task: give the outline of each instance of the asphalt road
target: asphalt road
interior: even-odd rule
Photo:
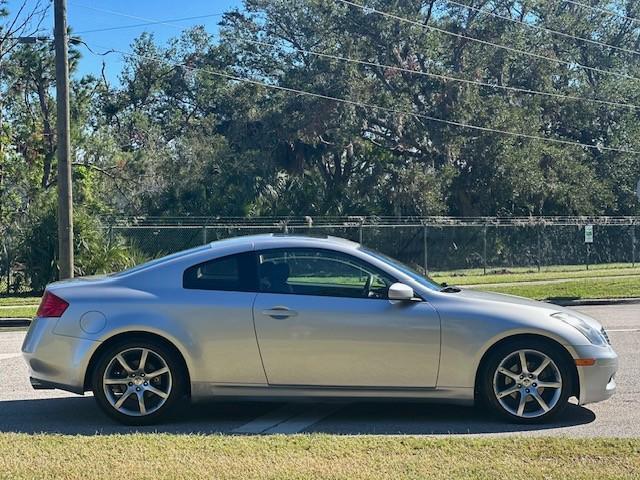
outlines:
[[[195,404],[184,410],[166,424],[146,428],[121,426],[111,421],[100,412],[90,395],[83,397],[58,391],[33,391],[29,384],[26,366],[19,352],[25,331],[0,331],[0,432],[44,432],[88,435],[142,431],[156,431],[180,433],[288,434],[302,432],[317,432],[341,434],[448,435],[507,435],[511,434],[558,435],[577,437],[640,437],[640,376],[636,373],[640,365],[640,305],[578,307],[578,309],[600,320],[608,330],[613,344],[620,357],[621,365],[617,375],[618,393],[606,402],[582,407],[571,404],[559,422],[540,426],[523,426],[504,423],[489,418],[480,409],[408,402],[307,402],[294,404],[269,402],[210,402]]]

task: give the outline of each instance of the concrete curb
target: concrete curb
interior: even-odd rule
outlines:
[[[30,326],[31,320],[27,318],[0,318],[0,327],[19,327]]]
[[[640,304],[640,298],[633,297],[635,298],[625,298],[603,299],[578,299],[574,300],[566,299],[552,299],[546,301],[550,303],[561,306],[596,306],[619,305],[629,305]]]

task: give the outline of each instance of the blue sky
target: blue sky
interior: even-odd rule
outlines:
[[[220,16],[191,20],[178,21],[175,19],[220,13],[233,8],[242,6],[242,0],[112,0],[106,1],[84,0],[68,0],[68,21],[73,32],[78,32],[84,41],[99,51],[109,47],[128,52],[131,41],[144,31],[153,32],[160,43],[181,33],[179,28],[160,24],[98,32],[85,32],[91,30],[132,25],[144,23],[146,19],[164,21],[181,25],[185,28],[195,25],[204,25],[209,32],[217,32],[217,24],[220,20]],[[81,48],[83,56],[80,62],[78,74],[100,73],[103,60],[107,63],[107,74],[110,79],[116,79],[121,65],[121,56],[115,54],[104,57],[92,55],[85,48]],[[43,26],[43,34],[53,34],[53,18],[51,13]],[[22,4],[22,0],[9,0],[8,7],[11,15]],[[36,2],[29,0],[30,5]]]

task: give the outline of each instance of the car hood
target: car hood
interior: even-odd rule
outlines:
[[[466,299],[512,305],[515,308],[520,307],[537,309],[549,317],[549,321],[563,321],[549,316],[554,313],[564,312],[580,318],[589,324],[595,329],[599,330],[603,327],[598,321],[574,309],[571,309],[546,302],[534,300],[522,297],[511,295],[481,291],[467,288],[460,288],[460,292],[451,294],[460,296],[462,299]]]
[[[552,304],[512,295],[481,291],[475,289],[456,287],[460,288],[460,292],[454,293],[451,295],[457,295],[461,297],[470,299],[504,303],[510,304],[541,308],[556,311],[562,310],[562,308]]]

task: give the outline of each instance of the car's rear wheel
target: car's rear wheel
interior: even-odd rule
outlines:
[[[109,416],[122,423],[133,425],[145,425],[154,423],[166,417],[184,393],[184,376],[180,363],[172,350],[160,342],[130,339],[116,343],[102,353],[93,372],[92,387],[97,403]]]
[[[481,372],[481,394],[485,404],[501,417],[522,423],[537,423],[547,421],[559,414],[566,408],[573,384],[572,372],[567,364],[568,355],[550,342],[536,339],[520,339],[503,344],[490,353]]]

